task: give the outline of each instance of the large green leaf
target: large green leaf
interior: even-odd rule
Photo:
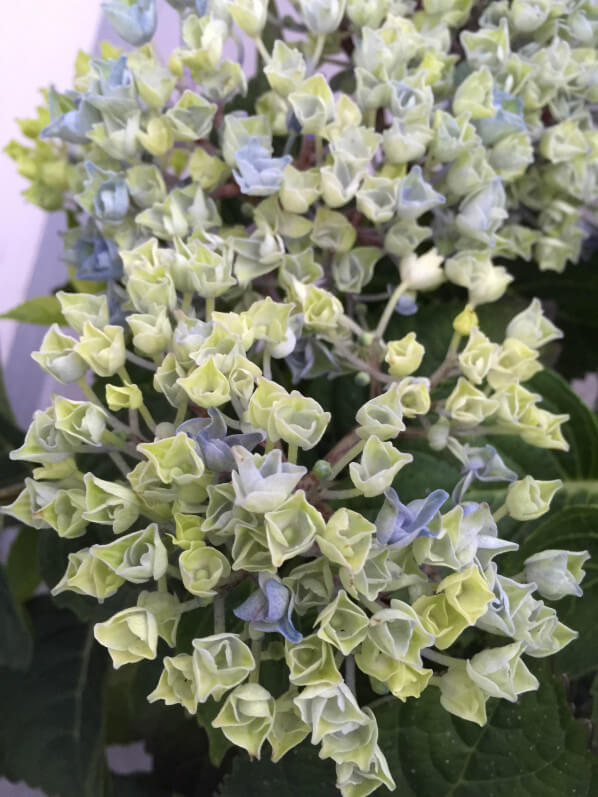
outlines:
[[[430,687],[418,700],[409,700],[403,704],[391,698],[384,698],[374,706],[380,729],[380,744],[387,757],[401,797],[537,797],[584,797],[593,794],[590,783],[591,769],[587,729],[572,717],[561,681],[542,668],[542,684],[538,692],[522,696],[517,704],[494,700],[489,703],[488,722],[483,728],[456,718],[440,707],[438,691]]]
[[[94,642],[91,630],[77,621],[72,613],[58,610],[47,596],[31,600],[28,606],[33,625],[34,651],[31,667],[25,672],[15,672],[4,668],[0,670],[0,773],[12,781],[23,780],[57,797],[101,797],[104,793],[104,760],[102,708],[103,682],[106,660],[105,651]]]
[[[55,295],[49,296],[41,296],[30,299],[20,304],[0,315],[0,318],[9,319],[22,322],[44,325],[50,325],[54,323],[65,325],[66,323],[61,311],[59,302]]]
[[[275,764],[268,760],[252,761],[243,753],[235,759],[231,773],[225,776],[219,793],[221,797],[334,797],[339,794],[335,787],[335,773],[333,763],[329,760],[323,761],[318,758],[317,750],[307,742],[290,751],[281,761]]]
[[[30,661],[32,652],[32,643],[31,636],[27,627],[23,610],[16,601],[11,591],[4,566],[0,564],[0,665],[6,667],[14,669],[23,669],[27,667]]]
[[[6,566],[6,574],[11,591],[17,602],[23,603],[32,597],[41,580],[38,551],[39,531],[29,527],[22,527],[11,546]]]

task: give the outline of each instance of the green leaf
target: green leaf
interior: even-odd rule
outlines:
[[[582,797],[591,795],[591,760],[587,747],[587,731],[571,715],[561,680],[548,673],[546,668],[539,668],[543,682],[538,692],[522,696],[517,704],[496,700],[489,702],[488,723],[483,728],[455,717],[440,707],[438,690],[430,688],[418,699],[402,703],[392,698],[385,698],[373,706],[380,729],[379,742],[386,756],[401,797],[481,797],[562,797],[575,795]]]
[[[252,761],[244,753],[236,757],[230,774],[226,775],[222,782],[220,797],[307,797],[333,797],[338,794],[335,788],[335,773],[333,763],[329,760],[323,761],[317,757],[317,749],[308,743],[304,743],[291,751],[275,764],[268,760]]]
[[[44,596],[32,600],[28,605],[33,625],[34,653],[30,669],[23,673],[0,669],[0,773],[12,781],[24,780],[32,786],[59,797],[103,797],[105,764],[102,731],[102,686],[107,656],[100,646],[95,645],[91,629],[77,621],[70,612],[57,610],[50,599]]]
[[[0,318],[35,324],[48,325],[55,323],[66,325],[66,322],[62,314],[59,302],[55,295],[49,296],[40,296],[26,301],[20,304],[8,311],[0,315]]]
[[[22,603],[30,599],[41,580],[38,551],[39,531],[28,527],[22,527],[11,546],[6,566],[6,574],[11,591],[16,601]]]
[[[26,624],[23,610],[16,602],[11,591],[4,566],[0,564],[0,665],[13,669],[25,669],[30,663],[32,651],[32,639]]]

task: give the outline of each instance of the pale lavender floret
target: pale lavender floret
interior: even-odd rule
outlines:
[[[207,468],[215,472],[231,472],[235,467],[235,461],[231,450],[233,446],[239,445],[251,450],[264,440],[264,434],[260,431],[227,435],[227,426],[220,412],[215,408],[210,408],[208,412],[209,418],[197,418],[186,421],[177,428],[177,432],[183,432],[193,439]]]
[[[294,596],[290,589],[281,583],[278,579],[267,573],[260,573],[259,580],[259,590],[255,592],[243,603],[232,611],[235,616],[249,623],[254,630],[262,632],[278,632],[288,640],[295,644],[301,641],[302,635],[293,625],[291,618],[294,602]]]
[[[400,500],[396,492],[392,487],[384,491],[385,501],[375,521],[378,543],[396,548],[401,548],[409,544],[419,536],[435,536],[427,526],[433,520],[450,495],[444,490],[440,489],[432,492],[424,499],[415,499],[405,506]]]
[[[453,490],[452,498],[455,503],[460,503],[465,493],[469,488],[474,480],[485,482],[498,481],[514,481],[518,478],[518,474],[506,466],[494,447],[488,444],[482,447],[474,447],[467,445],[451,448],[452,453],[460,460],[463,465],[461,472],[463,476]]]
[[[242,192],[249,195],[266,196],[274,194],[279,190],[282,178],[282,174],[287,165],[293,160],[289,154],[279,158],[272,158],[267,149],[260,144],[258,138],[252,137],[248,142],[236,152],[236,159],[238,170],[234,170],[235,178]]]
[[[103,2],[102,7],[106,16],[117,32],[125,41],[135,46],[140,46],[150,41],[155,34],[157,23],[155,0],[137,0],[131,6],[126,2]]]

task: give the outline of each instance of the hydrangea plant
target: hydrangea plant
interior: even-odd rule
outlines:
[[[518,547],[499,527],[506,518],[526,521],[546,514],[561,483],[514,470],[487,436],[541,449],[568,450],[561,428],[569,416],[547,408],[528,382],[542,369],[541,348],[562,336],[537,299],[512,313],[504,332],[495,336],[480,323],[479,307],[501,298],[511,282],[509,259],[531,259],[543,270],[561,271],[580,255],[586,200],[597,193],[598,146],[591,108],[597,100],[596,10],[590,4],[519,2],[397,2],[393,0],[298,0],[284,17],[268,0],[169,0],[181,17],[181,43],[162,64],[151,43],[158,22],[154,0],[109,0],[104,11],[130,50],[104,45],[101,58],[78,55],[73,90],[50,89],[36,119],[20,123],[31,145],[11,143],[7,149],[31,184],[27,197],[48,210],[67,209],[66,257],[72,280],[58,295],[62,323],[52,324],[34,358],[56,381],[81,388],[81,399],[54,396],[50,408],[37,412],[15,459],[36,464],[22,494],[2,511],[26,524],[75,542],[53,594],[72,592],[103,602],[128,586],[129,604],[94,626],[95,639],[108,650],[115,668],[160,658],[162,674],[147,698],[197,713],[202,704],[213,703],[212,728],[257,759],[269,745],[274,762],[306,738],[336,764],[337,785],[344,797],[362,797],[394,781],[379,743],[376,717],[367,704],[378,694],[406,701],[436,688],[445,711],[484,726],[488,698],[512,701],[539,686],[528,660],[554,655],[576,637],[547,602],[580,595],[587,551],[545,550],[526,558],[522,572],[507,577],[500,564]],[[451,290],[461,301],[436,364],[410,324],[431,294]],[[429,462],[443,455],[461,471],[450,491],[435,488]],[[349,414],[337,419],[326,404],[327,385],[352,385]],[[179,633],[186,612],[213,627],[188,639]],[[254,77],[240,63],[249,45],[258,52]],[[404,499],[404,485],[417,477],[422,487],[416,498]],[[504,501],[491,511],[495,487],[503,487]],[[282,674],[273,688],[265,664]]]

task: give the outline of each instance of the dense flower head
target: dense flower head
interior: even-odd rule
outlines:
[[[534,258],[541,269],[559,271],[580,256],[583,207],[598,185],[598,147],[590,105],[598,101],[596,55],[573,24],[570,6],[490,3],[479,16],[470,3],[412,6],[379,0],[299,0],[291,37],[273,2],[168,0],[181,14],[181,42],[164,65],[150,43],[158,23],[154,0],[104,2],[106,16],[133,51],[104,45],[101,58],[78,58],[74,91],[50,91],[36,123],[24,129],[30,148],[12,142],[8,151],[32,182],[28,197],[49,210],[68,206],[67,261],[75,281],[57,296],[68,331],[54,323],[33,358],[60,383],[79,385],[85,401],[53,396],[50,408],[36,412],[23,444],[11,457],[38,465],[21,495],[2,511],[34,527],[82,541],[52,593],[71,591],[103,601],[127,583],[143,588],[136,603],[95,626],[116,667],[163,655],[163,672],[148,700],[182,705],[191,715],[207,699],[219,702],[212,726],[257,758],[268,741],[276,761],[308,735],[336,763],[340,793],[352,797],[395,785],[379,745],[375,715],[355,697],[354,667],[370,691],[407,701],[436,686],[445,710],[483,725],[488,696],[512,700],[538,685],[521,657],[551,655],[576,636],[543,601],[580,594],[587,552],[550,550],[528,557],[515,580],[499,574],[500,557],[519,547],[498,533],[502,516],[531,521],[546,512],[560,483],[514,471],[482,436],[499,432],[541,449],[568,449],[561,427],[569,416],[550,412],[526,384],[542,368],[540,347],[562,336],[537,299],[512,317],[501,339],[490,339],[475,310],[502,297],[512,281],[508,260]],[[427,295],[445,285],[463,300],[443,359],[433,371],[426,342],[408,327]],[[423,486],[424,456],[448,459],[459,474],[449,491],[425,486],[404,498],[410,481]],[[176,628],[186,610],[213,617],[214,632],[182,643]],[[283,666],[291,689],[273,696],[260,681],[260,659]],[[252,77],[226,55],[228,41],[257,46],[258,72]],[[361,398],[348,421],[335,390],[351,382]],[[468,629],[477,640],[478,650],[464,659],[459,637]],[[488,483],[505,490],[505,504],[492,515]],[[102,478],[87,470],[90,455],[103,461]],[[95,525],[115,539],[92,539]]]

